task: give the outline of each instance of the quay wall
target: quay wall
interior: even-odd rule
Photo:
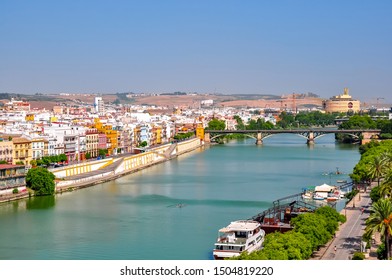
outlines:
[[[187,140],[173,144],[168,144],[160,146],[156,148],[152,148],[146,152],[134,155],[122,157],[114,159],[109,163],[110,159],[91,162],[87,162],[73,166],[67,166],[65,169],[69,171],[62,170],[58,172],[53,172],[57,178],[63,179],[56,181],[56,190],[60,192],[67,190],[67,189],[72,190],[78,188],[82,188],[112,180],[124,175],[136,172],[150,166],[164,162],[180,155],[194,150],[204,145],[199,138],[192,138],[194,139]],[[68,174],[74,174],[72,175],[83,174],[87,175],[76,179],[67,179]],[[174,146],[175,144],[175,149],[172,150],[169,156],[167,154]],[[113,166],[112,170],[108,170],[109,166]],[[102,161],[102,163],[98,164],[96,163]],[[78,173],[84,170],[86,172]],[[65,177],[58,177],[58,175],[63,176]],[[102,168],[102,172],[98,171]],[[92,171],[97,171],[95,172],[89,173]]]
[[[80,163],[67,166],[50,170],[55,176],[57,178],[66,178],[66,177],[85,173],[98,170],[103,168],[108,165],[114,163],[114,158],[110,158],[108,159],[96,160],[92,161],[82,162]]]

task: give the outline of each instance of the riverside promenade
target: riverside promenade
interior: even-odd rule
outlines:
[[[313,256],[312,260],[350,260],[355,252],[361,252],[361,244],[362,236],[364,232],[366,219],[369,217],[371,201],[369,194],[371,189],[368,189],[367,192],[360,192],[351,200],[341,212],[341,214],[345,215],[347,219],[345,223],[341,225],[337,232],[335,237],[318,251]],[[366,259],[377,259],[375,256],[375,252],[376,248],[372,248],[369,253],[365,253]],[[362,214],[362,208],[364,209]]]
[[[99,168],[94,170],[81,172],[78,174],[65,176],[56,182],[56,193],[62,193],[88,187],[109,181],[111,181],[123,176],[136,172],[154,165],[159,164],[200,148],[205,145],[197,138],[193,138],[188,140],[184,140],[179,142],[164,145],[151,149],[147,152],[135,155],[131,154],[124,154],[108,157],[106,162],[102,161],[91,161],[84,163],[87,165],[100,164]],[[0,195],[0,203],[13,201],[30,197],[31,195],[27,190],[26,192],[15,194]],[[65,173],[65,169],[75,169],[75,167],[81,169],[79,162],[74,164],[70,164],[63,168],[53,169],[49,170],[57,176],[56,172]],[[133,161],[137,163],[125,167],[124,161]]]

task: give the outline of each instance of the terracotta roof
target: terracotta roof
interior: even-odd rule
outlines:
[[[24,166],[23,165],[19,165],[5,164],[0,164],[0,170],[5,169],[13,169],[18,167],[20,168],[24,168]]]

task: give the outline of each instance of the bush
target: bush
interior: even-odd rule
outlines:
[[[361,252],[355,252],[353,255],[352,261],[353,260],[363,260],[365,259],[365,255]]]
[[[14,194],[16,194],[20,191],[16,188],[14,188],[12,192]]]
[[[377,258],[381,260],[386,260],[387,258],[387,252],[385,248],[385,244],[383,243],[382,243],[378,246],[377,253]]]

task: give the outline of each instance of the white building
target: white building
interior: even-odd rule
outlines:
[[[102,97],[95,97],[94,102],[94,106],[95,112],[99,114],[103,114],[104,112],[104,103],[102,99]]]

